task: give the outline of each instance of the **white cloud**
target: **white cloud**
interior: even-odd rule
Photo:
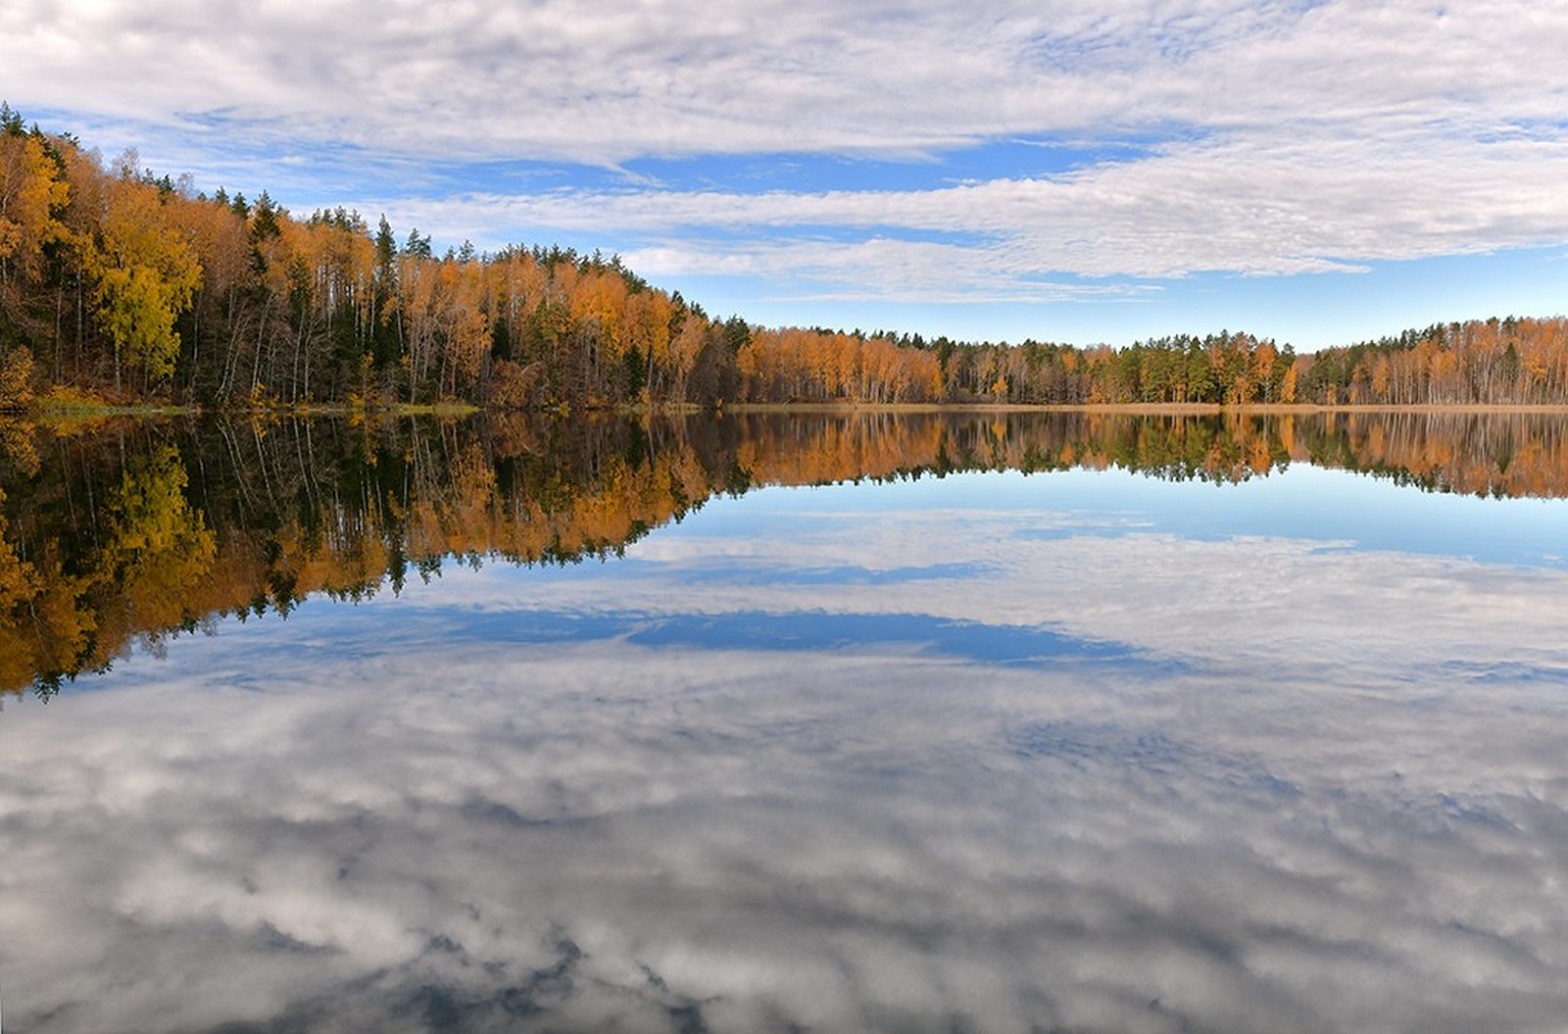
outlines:
[[[1362,263],[1535,246],[1568,240],[1568,198],[1556,185],[1568,181],[1568,142],[1442,142],[1412,151],[1410,140],[1352,141],[1320,137],[1286,144],[1257,140],[1175,145],[1141,161],[1107,164],[1054,178],[997,180],[930,190],[737,193],[660,190],[467,197],[402,204],[403,217],[484,240],[484,227],[522,227],[660,242],[627,252],[647,274],[753,274],[781,281],[802,277],[882,295],[983,297],[987,289],[1014,298],[1089,294],[1106,289],[1034,282],[1040,270],[1089,276],[1177,277],[1206,269],[1270,275],[1357,269]],[[901,239],[900,234],[958,234],[952,242]],[[824,239],[824,228],[848,229],[848,240]]]
[[[117,135],[153,132],[163,163],[231,176],[245,165],[223,152],[243,140],[246,162],[275,151],[279,178],[315,198],[296,156],[353,144],[352,161],[405,163],[411,182],[426,178],[421,162],[528,158],[608,165],[639,157],[791,153],[919,158],[1011,138],[1074,140],[1089,149],[1131,139],[1145,152],[1054,177],[1007,169],[950,189],[750,193],[661,189],[461,196],[429,203],[389,194],[352,199],[450,239],[504,243],[567,230],[614,242],[658,275],[705,273],[766,278],[792,297],[1052,301],[1086,296],[1062,275],[1171,278],[1208,270],[1268,275],[1357,270],[1376,260],[1480,253],[1568,242],[1567,152],[1568,8],[1507,0],[1443,5],[1420,0],[1300,3],[1217,0],[952,4],[930,0],[861,4],[760,0],[714,8],[688,0],[613,5],[337,2],[259,5],[222,0],[161,5],[28,0],[0,10],[0,37],[8,40],[0,90],[13,104],[111,121]],[[930,232],[962,235],[962,240],[926,242]]]
[[[285,132],[427,153],[613,160],[654,153],[865,151],[921,152],[1004,135],[1181,126],[1284,129],[1286,141],[1303,124],[1375,127],[1449,125],[1471,134],[1530,119],[1561,120],[1568,79],[1554,56],[1568,43],[1568,16],[1550,7],[1499,1],[1443,7],[1419,2],[1290,4],[1193,1],[1182,3],[882,3],[854,5],[757,0],[716,10],[689,0],[596,7],[564,2],[517,5],[335,2],[311,5],[220,2],[147,5],[61,1],[10,4],[0,25],[13,43],[1,87],[23,103],[157,120],[205,110],[286,121]]]

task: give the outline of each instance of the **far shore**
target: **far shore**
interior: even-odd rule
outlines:
[[[37,421],[52,423],[94,422],[105,419],[222,416],[263,419],[356,417],[369,418],[424,416],[459,418],[494,412],[570,418],[574,415],[620,415],[791,414],[1071,413],[1182,416],[1408,413],[1413,414],[1568,414],[1568,404],[1468,404],[1370,405],[1298,403],[1250,403],[1241,405],[1162,403],[1021,404],[1017,403],[869,403],[844,401],[784,403],[731,403],[714,407],[634,405],[584,410],[574,414],[558,408],[489,410],[470,403],[453,402],[368,406],[343,403],[238,407],[208,410],[198,406],[161,403],[113,404],[74,401],[67,405],[36,401],[25,409],[0,413],[0,422]]]
[[[877,403],[824,402],[820,403],[741,403],[725,405],[721,411],[728,413],[863,412],[919,413],[948,412],[1024,413],[1041,412],[1111,413],[1137,415],[1209,416],[1227,414],[1293,415],[1319,413],[1529,413],[1568,414],[1568,401],[1561,404],[1468,404],[1370,405],[1299,403],[1251,403],[1236,405],[1204,403],[1096,403],[1074,404],[964,403]]]

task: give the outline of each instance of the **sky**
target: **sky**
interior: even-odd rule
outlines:
[[[617,254],[653,284],[754,323],[890,330],[969,339],[1124,344],[1158,335],[1244,329],[1306,351],[1455,319],[1568,313],[1568,5],[1517,0],[967,0],[740,0],[719,6],[690,0],[579,1],[236,0],[10,0],[0,8],[0,98],[50,131],[71,131],[112,158],[131,146],[155,173],[190,174],[197,190],[266,191],[297,215],[338,204],[432,236],[437,247],[556,244]]]

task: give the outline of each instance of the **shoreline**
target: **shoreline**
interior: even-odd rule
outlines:
[[[130,419],[228,417],[257,419],[350,417],[365,418],[428,416],[454,418],[501,414],[564,418],[575,416],[667,416],[775,414],[975,414],[1074,413],[1097,415],[1185,416],[1258,416],[1331,414],[1515,414],[1568,415],[1568,404],[1501,404],[1455,403],[1399,405],[1381,404],[1259,403],[1232,405],[1208,403],[1086,403],[1080,404],[972,403],[872,403],[839,401],[800,403],[730,403],[709,408],[688,404],[661,406],[633,405],[564,412],[557,408],[519,409],[485,407],[469,403],[406,404],[370,407],[345,404],[208,408],[152,402],[144,405],[70,403],[66,405],[34,404],[22,409],[0,413],[0,423],[37,422],[64,424],[123,418]]]
[[[1253,403],[1234,405],[1207,403],[1085,403],[1081,404],[1043,403],[874,403],[826,402],[822,403],[738,403],[723,406],[717,411],[727,413],[853,412],[927,413],[954,412],[1018,413],[1041,412],[1112,413],[1135,415],[1215,416],[1232,414],[1295,415],[1318,413],[1484,413],[1488,412],[1561,414],[1568,415],[1568,402],[1556,404],[1501,404],[1455,403],[1399,405],[1383,404]]]

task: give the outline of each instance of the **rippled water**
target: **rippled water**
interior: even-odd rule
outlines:
[[[399,508],[350,506],[346,466],[301,493],[340,502],[307,519],[200,474],[217,466],[169,433],[97,478],[96,517],[72,526],[77,578],[109,565],[127,585],[211,550],[183,598],[245,580],[236,498],[269,515],[252,564],[261,599],[138,626],[129,655],[7,700],[0,718],[0,985],[7,1029],[35,1031],[840,1031],[1557,1031],[1568,1012],[1568,500],[1419,491],[1421,470],[1373,478],[1322,456],[1197,467],[1172,481],[1169,465],[956,463],[950,427],[944,461],[866,470],[884,479],[764,485],[782,461],[752,434],[683,452],[657,434],[594,453],[593,476],[644,502],[641,516],[594,511],[602,497],[488,453],[490,549],[456,517],[420,532],[427,551],[346,579],[317,570],[336,530]],[[41,580],[48,549],[9,484],[12,551]],[[536,550],[494,513],[548,497],[558,522]],[[152,587],[94,604],[94,627],[168,604]],[[667,462],[665,489],[692,462],[672,505],[648,502],[631,473]],[[401,531],[371,539],[409,544],[425,497],[400,496]],[[80,500],[87,482],[63,479],[47,498]],[[463,471],[467,446],[453,437],[442,470]]]

